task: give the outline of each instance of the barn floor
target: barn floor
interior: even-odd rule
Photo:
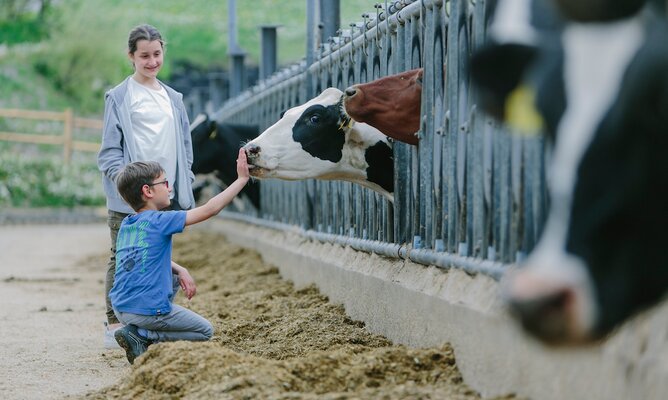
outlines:
[[[216,330],[214,339],[207,343],[165,343],[152,346],[147,353],[136,361],[128,376],[120,380],[116,385],[88,394],[85,398],[191,398],[354,399],[358,398],[473,399],[481,398],[462,381],[452,350],[447,344],[437,348],[413,349],[391,344],[387,339],[367,332],[363,323],[349,319],[340,305],[333,305],[313,287],[296,290],[291,283],[281,279],[276,268],[263,262],[257,253],[228,243],[222,235],[200,230],[189,230],[174,239],[174,260],[190,269],[198,284],[198,294],[189,302],[179,295],[178,302],[200,313],[213,322]]]

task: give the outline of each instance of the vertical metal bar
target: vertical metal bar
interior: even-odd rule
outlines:
[[[228,0],[228,51],[231,55],[239,52],[238,44],[237,39],[237,27],[236,20],[237,16],[236,11],[236,0]]]
[[[280,25],[264,25],[260,27],[261,31],[261,51],[260,74],[260,79],[265,79],[267,78],[276,71],[277,63],[277,29]]]
[[[411,145],[410,152],[411,189],[409,197],[410,199],[409,207],[411,218],[410,230],[413,236],[420,235],[421,227],[423,222],[420,218],[420,200],[419,193],[420,174],[418,149]],[[410,52],[410,64],[407,69],[419,67],[421,62],[422,54],[421,32],[420,27],[422,20],[419,15],[411,15],[409,20],[410,36],[405,38],[411,42],[406,44],[406,50]]]
[[[306,60],[305,83],[304,87],[306,100],[315,97],[315,94],[313,88],[314,87],[308,67],[312,65],[315,59],[315,48],[316,50],[315,33],[317,28],[316,15],[316,0],[306,0],[307,8],[307,16],[306,27],[307,31],[306,50]]]
[[[418,147],[420,171],[420,192],[419,197],[420,229],[417,233],[421,236],[424,248],[433,248],[434,243],[433,230],[433,202],[434,184],[433,172],[434,154],[433,150],[434,142],[433,109],[434,87],[434,46],[438,44],[434,42],[434,27],[433,8],[423,8],[421,12],[422,16],[421,26],[423,39],[430,38],[429,42],[424,44],[424,50],[422,56],[424,60],[423,77],[423,86],[421,104],[421,124],[419,133],[420,143]]]
[[[330,37],[334,37],[340,26],[340,0],[320,0],[319,4],[320,6],[320,18],[322,25],[322,29],[323,41]]]
[[[245,86],[245,76],[244,65],[245,53],[239,52],[230,54],[232,62],[232,69],[230,85],[230,92],[232,97],[239,95]]]

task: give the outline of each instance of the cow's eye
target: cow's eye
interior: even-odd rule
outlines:
[[[309,116],[309,122],[312,124],[318,124],[320,120],[320,116],[316,114]]]

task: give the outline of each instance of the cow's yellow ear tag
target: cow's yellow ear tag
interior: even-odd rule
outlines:
[[[520,85],[510,93],[505,104],[505,122],[513,131],[522,135],[530,136],[539,134],[543,128],[543,120],[535,105],[535,92],[530,86],[524,85]]]
[[[345,119],[341,121],[341,122],[339,125],[339,130],[341,130],[344,128],[348,128],[349,130],[352,126],[354,122],[352,119],[353,118],[348,118],[347,122]]]
[[[217,129],[214,129],[209,136],[209,139],[212,140],[216,138],[217,134]]]

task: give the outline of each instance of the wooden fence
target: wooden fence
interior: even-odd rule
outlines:
[[[69,164],[71,160],[72,152],[76,151],[97,152],[100,147],[100,142],[94,142],[74,140],[74,133],[75,129],[95,129],[101,132],[103,124],[101,120],[75,117],[72,109],[68,108],[61,112],[32,110],[10,109],[0,109],[0,118],[9,118],[63,122],[63,127],[62,134],[36,134],[0,131],[0,140],[25,143],[55,145],[63,146],[63,156],[65,164]]]

